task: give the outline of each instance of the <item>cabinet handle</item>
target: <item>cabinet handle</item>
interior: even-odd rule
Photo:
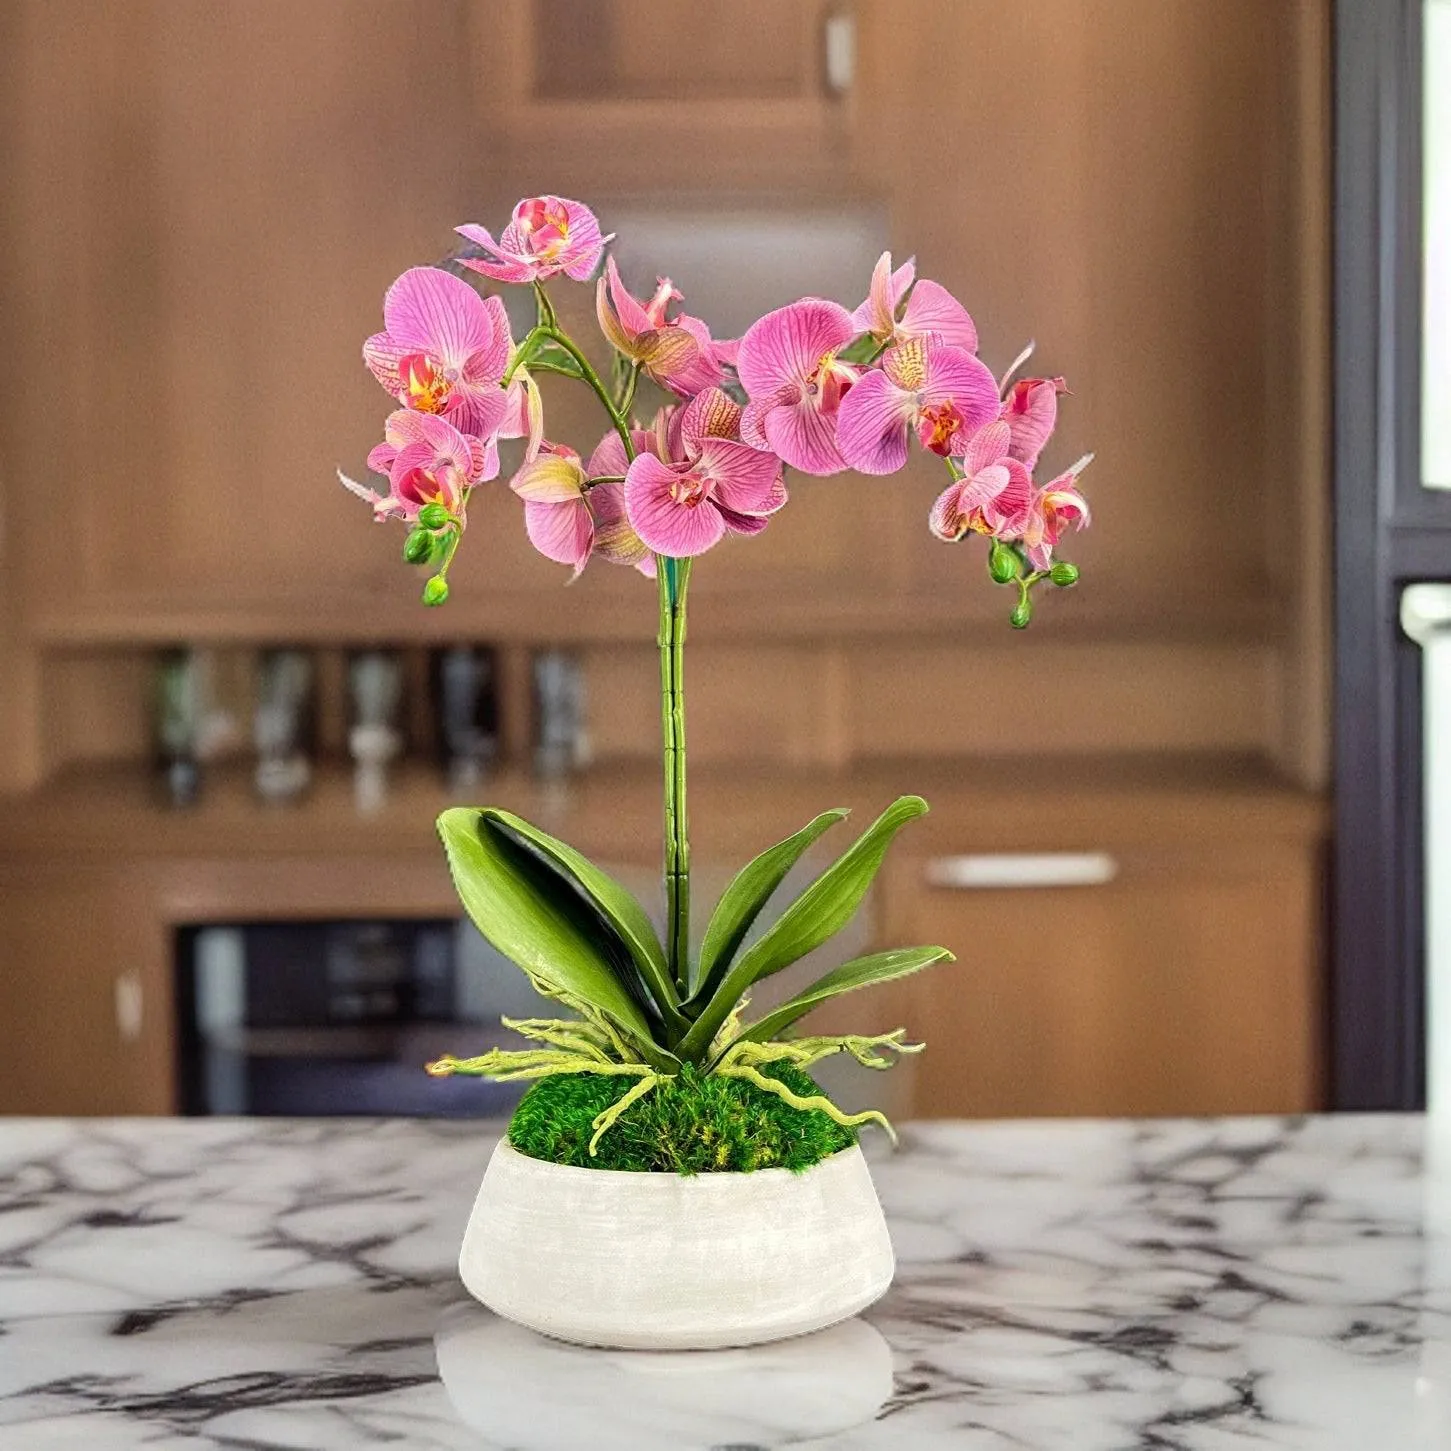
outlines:
[[[1103,852],[1061,853],[1018,854],[1006,853],[960,855],[934,858],[926,866],[926,882],[933,887],[960,890],[1070,887],[1101,885],[1112,881],[1118,874],[1118,864],[1113,856]]]
[[[840,97],[849,92],[854,82],[856,51],[855,18],[848,4],[839,4],[830,9],[824,17],[822,28],[823,58],[823,75],[826,89],[829,94]]]
[[[123,1041],[133,1042],[140,1037],[143,1023],[143,988],[139,972],[133,969],[117,975],[114,981],[114,1006],[116,1022],[119,1035]]]

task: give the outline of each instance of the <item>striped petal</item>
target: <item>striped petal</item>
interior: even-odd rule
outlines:
[[[685,558],[702,554],[719,542],[726,531],[726,525],[718,510],[708,497],[693,503],[681,502],[676,498],[677,488],[686,477],[685,472],[674,470],[649,454],[636,459],[630,466],[624,486],[627,517],[634,530],[649,548],[658,554],[673,558]]]
[[[837,443],[847,464],[860,472],[881,475],[897,471],[906,464],[910,428],[916,414],[917,404],[914,394],[898,386],[883,371],[873,370],[864,375],[847,393],[841,404],[837,422]]]

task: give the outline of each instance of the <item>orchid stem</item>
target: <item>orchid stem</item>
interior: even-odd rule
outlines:
[[[660,605],[659,635],[665,804],[665,870],[668,965],[683,999],[689,993],[690,856],[686,794],[686,760],[683,665],[686,628],[686,598],[692,561],[656,557]]]

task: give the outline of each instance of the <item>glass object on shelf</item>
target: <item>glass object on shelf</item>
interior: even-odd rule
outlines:
[[[1424,9],[1424,60],[1423,207],[1424,229],[1421,426],[1422,483],[1427,487],[1451,491],[1451,0],[1427,0]]]
[[[199,793],[201,780],[198,740],[202,715],[200,676],[196,652],[181,648],[164,651],[156,663],[155,746],[165,798],[173,806],[188,806],[194,803]]]
[[[444,763],[451,792],[466,792],[480,785],[496,757],[498,745],[497,676],[494,652],[482,647],[458,646],[437,651],[432,660],[434,708],[439,753]]]
[[[263,651],[258,660],[254,734],[257,757],[255,783],[258,794],[266,801],[285,802],[297,799],[309,786],[312,774],[311,753],[314,711],[314,675],[312,658],[306,651],[286,648]]]
[[[402,744],[399,716],[402,694],[402,661],[396,651],[368,650],[351,655],[348,672],[352,722],[348,738],[349,752],[354,762],[355,805],[360,813],[367,814],[381,809],[387,794],[387,766],[400,752]]]
[[[533,672],[535,719],[535,771],[544,780],[559,780],[588,763],[589,743],[584,721],[584,681],[579,659],[570,652],[556,649],[541,652],[534,657]]]

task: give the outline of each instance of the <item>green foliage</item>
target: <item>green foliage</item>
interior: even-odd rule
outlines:
[[[856,1142],[856,1132],[819,1109],[797,1109],[775,1093],[743,1078],[704,1073],[687,1063],[675,1077],[661,1079],[651,1092],[626,1108],[590,1155],[596,1120],[622,1098],[632,1085],[624,1078],[561,1074],[543,1078],[526,1093],[509,1125],[509,1142],[520,1152],[549,1162],[638,1172],[703,1173],[782,1167],[800,1172]],[[820,1088],[807,1073],[786,1063],[776,1063],[759,1071],[802,1100],[820,1096]]]
[[[710,1052],[716,1036],[729,1014],[754,983],[783,969],[824,943],[850,920],[864,897],[896,832],[909,821],[926,813],[928,806],[919,796],[904,796],[892,804],[835,863],[824,871],[783,913],[770,929],[731,964],[720,984],[679,1046],[678,1056],[691,1061]]]
[[[890,950],[853,960],[827,973],[801,992],[747,1027],[740,1037],[759,1043],[773,1039],[820,1003],[841,993],[903,977],[938,962],[955,960],[953,954],[944,948],[932,946]]]
[[[827,829],[850,814],[846,808],[836,808],[819,815],[803,829],[759,855],[738,873],[722,896],[710,920],[702,946],[698,974],[699,985],[693,1001],[709,1001],[757,917],[798,859]]]
[[[623,1031],[642,1061],[658,1067],[669,1066],[675,1059],[656,1042],[646,1013],[630,989],[632,966],[623,946],[589,904],[550,864],[520,844],[478,810],[454,807],[439,816],[438,828],[461,901],[477,928],[504,956],[520,967],[541,992],[566,1002],[587,1004]]]
[[[481,820],[496,825],[525,847],[533,849],[590,902],[629,954],[650,997],[650,1004],[670,1028],[683,1029],[686,1025],[678,1010],[679,1000],[667,966],[664,951],[648,915],[634,897],[615,880],[567,844],[547,834],[512,813],[487,807],[479,813]]]

